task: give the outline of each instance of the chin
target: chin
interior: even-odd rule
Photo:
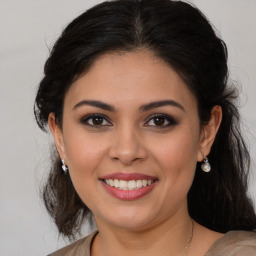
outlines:
[[[114,214],[112,210],[108,215],[102,216],[100,218],[95,216],[96,223],[100,226],[100,223],[101,225],[103,218],[105,223],[107,222],[109,226],[110,225],[116,228],[133,231],[142,231],[150,227],[153,223],[157,222],[158,217],[156,213],[152,215],[152,209],[147,211],[143,209],[144,212],[133,209],[128,209],[123,207],[119,210],[115,210]]]

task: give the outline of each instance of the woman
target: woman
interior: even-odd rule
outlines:
[[[45,75],[40,84],[35,103],[35,114],[39,127],[46,132],[48,124],[58,152],[44,190],[44,200],[48,211],[55,221],[60,233],[70,238],[74,238],[86,218],[93,216],[98,231],[50,255],[156,255],[188,255],[192,256],[235,255],[256,255],[256,235],[252,230],[256,228],[256,216],[252,205],[246,194],[249,163],[249,154],[240,132],[239,115],[234,103],[236,96],[234,88],[228,86],[227,53],[225,43],[216,36],[208,21],[199,10],[186,3],[167,0],[121,0],[102,3],[84,13],[69,24],[56,43],[45,66]]]

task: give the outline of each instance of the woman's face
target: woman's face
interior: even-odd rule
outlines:
[[[64,103],[63,122],[62,132],[58,127],[55,138],[60,155],[65,161],[75,188],[82,200],[92,211],[98,225],[110,225],[121,228],[141,230],[169,219],[174,216],[184,216],[187,212],[186,198],[193,179],[197,161],[202,160],[200,145],[201,141],[199,121],[196,99],[175,71],[164,62],[149,52],[142,51],[119,54],[107,54],[100,57],[86,74],[77,80],[67,92]]]

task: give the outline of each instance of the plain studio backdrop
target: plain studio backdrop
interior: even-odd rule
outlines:
[[[60,34],[63,28],[74,18],[90,7],[102,1],[96,0],[39,0],[35,1],[29,0],[0,0],[0,123],[0,168],[1,172],[0,187],[0,203],[1,207],[0,214],[0,256],[12,256],[45,255],[63,246],[67,242],[58,237],[57,231],[47,214],[45,209],[39,197],[39,187],[45,171],[49,165],[48,152],[50,136],[46,135],[37,128],[33,115],[33,104],[37,86],[43,75],[43,66],[51,47]],[[256,206],[256,72],[256,14],[256,0],[190,0],[203,11],[219,32],[220,37],[227,43],[229,54],[229,65],[231,78],[241,84],[240,103],[240,109],[245,125],[245,133],[248,141],[253,162],[249,192]]]

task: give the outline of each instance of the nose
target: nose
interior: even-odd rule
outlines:
[[[147,157],[147,152],[141,135],[132,128],[124,127],[126,128],[120,128],[115,134],[111,144],[111,147],[109,151],[109,155],[111,159],[115,161],[119,161],[124,165],[128,166],[133,164],[135,162],[142,161],[146,159]]]

